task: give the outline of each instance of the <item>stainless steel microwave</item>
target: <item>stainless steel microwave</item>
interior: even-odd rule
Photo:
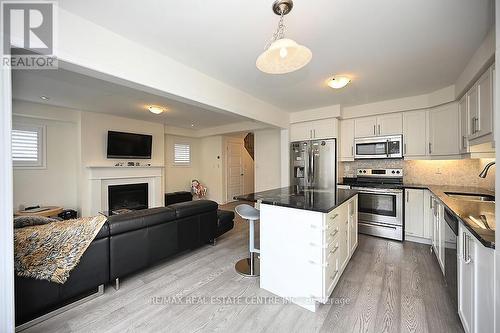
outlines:
[[[378,159],[399,158],[403,158],[402,150],[403,144],[402,139],[403,141],[402,135],[392,135],[390,136],[383,136],[360,138],[355,138],[355,159]]]

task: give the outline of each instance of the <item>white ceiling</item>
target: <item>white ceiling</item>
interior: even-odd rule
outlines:
[[[159,122],[172,126],[193,129],[201,129],[241,122],[250,119],[227,112],[217,112],[179,102],[175,100],[148,93],[99,79],[62,69],[56,70],[19,70],[13,71],[13,98],[15,99],[64,107],[78,110],[105,113],[141,120]],[[167,111],[159,115],[153,114],[147,110],[147,105],[158,105],[166,107]],[[41,95],[51,98],[47,102],[40,99]]]
[[[255,66],[255,60],[274,31],[278,20],[271,10],[272,0],[243,1],[227,0],[144,0],[138,1],[108,0],[59,0],[61,7],[139,43],[159,51],[185,64],[288,111],[295,111],[335,104],[352,105],[427,93],[453,84],[487,33],[493,21],[493,2],[489,0],[356,0],[295,0],[293,12],[286,16],[287,36],[310,48],[314,54],[311,63],[295,73],[276,76],[260,73]],[[332,74],[348,74],[354,77],[353,83],[343,90],[335,91],[327,87],[324,82]]]

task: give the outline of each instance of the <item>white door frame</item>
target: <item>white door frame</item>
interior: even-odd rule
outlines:
[[[229,179],[228,174],[229,176],[228,155],[228,148],[230,142],[235,143],[239,143],[239,144],[243,141],[240,139],[230,137],[226,137],[224,141],[225,159],[224,163],[225,167],[224,173],[225,181],[225,199],[224,197],[225,202],[223,203],[228,203],[234,201],[233,198],[228,198],[229,192]],[[242,177],[241,182],[242,189],[246,188],[245,187],[244,181],[244,177]],[[244,171],[243,170],[243,160],[241,155],[241,168],[240,172]]]
[[[13,332],[15,327],[14,314],[14,261],[13,238],[13,190],[11,150],[12,108],[11,73],[10,67],[4,68],[0,67],[0,99],[1,103],[0,118],[0,156],[3,156],[0,160],[0,222],[0,243],[0,332]]]

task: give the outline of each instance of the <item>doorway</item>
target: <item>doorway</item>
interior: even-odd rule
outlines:
[[[226,191],[226,202],[230,202],[234,201],[234,197],[242,194],[254,192],[254,157],[253,150],[254,140],[253,133],[244,132],[230,135],[225,138],[225,169]]]

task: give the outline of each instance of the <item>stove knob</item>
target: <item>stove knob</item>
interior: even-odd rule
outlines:
[[[401,174],[400,173],[399,169],[398,171],[396,171],[397,174]]]
[[[363,173],[366,173],[366,170],[363,170]]]
[[[392,174],[395,174],[396,173],[393,169],[392,172]]]
[[[361,173],[364,171],[360,170],[357,172]]]

